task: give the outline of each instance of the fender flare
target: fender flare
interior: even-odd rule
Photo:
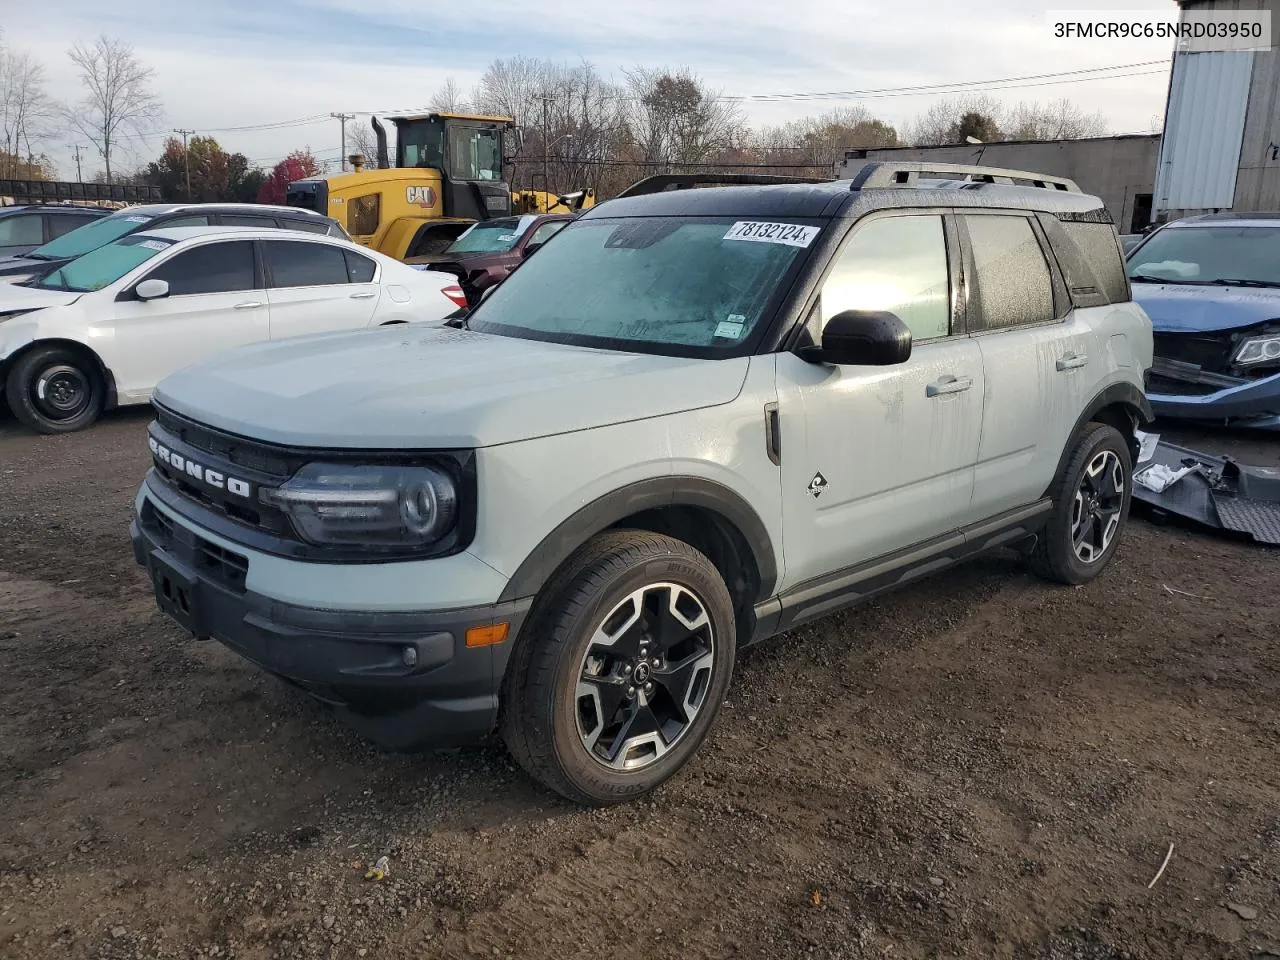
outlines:
[[[1131,383],[1119,382],[1107,386],[1094,397],[1077,419],[1069,436],[1069,442],[1077,437],[1086,423],[1093,419],[1099,411],[1107,407],[1118,405],[1123,407],[1133,419],[1136,426],[1144,426],[1154,420],[1154,413],[1144,393]],[[1059,477],[1073,451],[1069,444],[1062,452],[1053,476],[1055,480]],[[1136,446],[1131,436],[1126,438],[1130,443],[1132,449],[1136,450]]]
[[[777,582],[777,559],[767,529],[755,509],[735,491],[716,482],[693,476],[668,476],[635,482],[608,493],[582,507],[559,524],[533,549],[510,578],[497,602],[503,602],[535,596],[560,566],[589,539],[627,517],[646,510],[674,506],[701,508],[718,514],[736,528],[747,542],[759,573],[761,596],[771,596]]]

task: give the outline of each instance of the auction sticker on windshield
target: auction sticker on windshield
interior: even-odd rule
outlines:
[[[820,231],[820,227],[778,222],[738,221],[733,224],[723,239],[782,244],[798,247],[807,248]]]

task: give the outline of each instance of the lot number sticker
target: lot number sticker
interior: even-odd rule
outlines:
[[[808,247],[820,231],[820,227],[786,223],[749,221],[740,221],[733,224],[723,239],[781,244],[804,248]]]

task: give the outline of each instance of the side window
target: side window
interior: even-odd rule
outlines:
[[[204,244],[176,255],[147,274],[146,279],[160,279],[168,282],[171,296],[177,296],[250,290],[255,288],[253,245],[251,241],[236,241]]]
[[[376,269],[375,261],[350,251],[343,251],[346,261],[346,265],[349,282],[354,283],[365,283],[372,282]]]
[[[265,242],[266,259],[272,280],[271,285],[277,288],[344,284],[348,282],[347,263],[342,249],[328,244],[299,241],[272,241]]]
[[[48,234],[51,241],[100,218],[60,214],[47,216]]]
[[[348,228],[351,234],[361,236],[373,235],[378,229],[380,218],[380,193],[371,193],[352,199],[348,205]]]
[[[1054,318],[1053,288],[1050,271],[1039,242],[1027,217],[1013,215],[969,215],[964,217],[973,252],[978,309],[969,313],[971,330],[995,329],[1046,322]]]
[[[322,220],[282,219],[281,224],[284,228],[294,230],[319,234],[325,234],[329,232],[329,225],[327,221]]]
[[[536,229],[526,242],[526,245],[545,243],[568,224],[568,221],[552,221],[542,225]]]
[[[1060,224],[1067,236],[1077,247],[1109,303],[1122,303],[1129,299],[1129,292],[1124,265],[1115,230],[1111,224],[1064,221]]]
[[[171,220],[164,220],[158,223],[153,223],[152,227],[176,227],[207,226],[209,222],[208,216],[203,214],[179,217]]]
[[[920,341],[947,336],[950,331],[950,280],[943,217],[934,215],[911,215],[879,218],[857,227],[853,237],[840,253],[821,291],[821,318],[824,325],[833,315],[849,310],[889,311],[899,316],[911,331],[913,340]]]
[[[0,247],[24,245],[38,246],[44,243],[42,218],[38,213],[30,215],[15,215],[0,219]]]
[[[223,214],[221,218],[221,224],[228,226],[235,226],[276,229],[279,225],[275,218],[260,216]]]

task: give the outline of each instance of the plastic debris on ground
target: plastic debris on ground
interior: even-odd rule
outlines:
[[[1133,497],[1159,513],[1181,516],[1215,529],[1248,535],[1260,543],[1280,546],[1280,469],[1239,464],[1229,457],[1219,458],[1191,449],[1160,441],[1158,435],[1137,432],[1141,448],[1134,474]]]

